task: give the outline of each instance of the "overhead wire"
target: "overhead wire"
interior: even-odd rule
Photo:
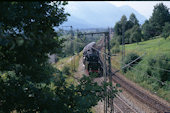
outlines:
[[[143,72],[143,73],[149,77],[150,77],[161,83],[162,85],[166,85],[170,87],[170,85],[164,82],[153,76],[146,74],[148,73]],[[133,67],[129,65],[131,68],[139,72],[141,72],[143,71],[140,71]]]
[[[130,66],[130,67],[135,68],[131,66],[130,65],[142,57],[147,53],[145,52],[144,54],[138,57],[134,60],[127,64],[126,64],[122,67],[120,68],[123,69]],[[152,76],[148,75],[148,76],[153,78],[159,82],[163,85],[165,84],[166,85],[170,86],[170,85],[169,85],[164,82],[163,82],[156,78]],[[91,47],[100,53],[107,55],[105,56],[110,56],[112,59],[111,55],[105,54],[107,53],[102,52],[99,50],[93,47]],[[114,73],[114,74],[120,71],[120,69],[118,70],[112,73]],[[168,70],[164,69],[165,72],[165,70],[169,72],[170,70]],[[120,62],[118,61],[114,59],[115,61]],[[73,41],[72,38],[71,40]],[[81,44],[83,44],[82,42]],[[79,43],[79,42],[78,41],[78,43]],[[102,68],[103,68],[103,67],[102,66]]]

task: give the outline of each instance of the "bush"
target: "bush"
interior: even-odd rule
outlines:
[[[62,70],[64,74],[68,75],[72,74],[70,72],[70,67],[68,66],[64,66]]]
[[[127,64],[133,61],[134,60],[140,56],[135,53],[130,53],[125,57],[124,64]],[[134,64],[138,64],[142,59],[141,58],[131,64],[130,66],[132,67],[136,65]],[[132,69],[129,67],[124,68],[122,71],[125,72],[127,72],[125,71]]]
[[[117,41],[111,50],[112,54],[115,54],[120,52],[120,47],[118,42]]]
[[[169,60],[168,56],[164,55],[154,58],[149,58],[148,61],[147,66],[148,64],[147,69],[146,71],[148,75],[153,76],[159,79],[163,82],[168,81],[170,81],[170,76],[168,75],[170,75],[168,71],[165,70],[170,70],[170,62],[168,62]],[[162,84],[159,85],[162,86]]]
[[[161,35],[166,39],[167,38],[170,36],[170,23],[168,22],[164,24],[166,25],[164,26],[163,27],[163,31]]]
[[[120,52],[120,45],[118,39],[115,39],[115,38],[111,40],[111,50],[112,54],[114,54]]]

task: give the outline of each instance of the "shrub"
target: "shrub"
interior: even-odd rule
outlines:
[[[68,75],[72,74],[70,72],[70,67],[68,66],[64,66],[62,70],[64,74]]]
[[[154,76],[159,79],[163,82],[168,81],[170,81],[170,79],[169,72],[166,70],[170,70],[170,64],[168,56],[164,55],[160,56],[159,56],[155,58],[149,58],[148,60],[148,64],[147,64],[148,66],[146,71],[148,75],[153,76]],[[162,86],[162,84],[159,85]]]
[[[111,50],[112,54],[119,53],[120,51],[120,45],[117,39],[112,39],[111,42],[111,47],[112,49]]]
[[[126,58],[125,56],[124,64],[127,64],[131,62],[140,56],[135,53],[130,53],[128,54],[127,54]],[[141,58],[131,64],[130,66],[132,67],[136,65],[134,64],[138,64],[142,59]],[[125,68],[121,71],[126,72],[128,68],[130,71],[131,68],[129,66]]]
[[[119,43],[114,44],[116,45],[111,49],[112,54],[115,54],[120,52],[120,48]]]
[[[161,35],[166,39],[166,37],[167,39],[169,35],[170,37],[170,23],[168,21],[167,23],[166,21],[165,26],[163,26],[163,31]]]

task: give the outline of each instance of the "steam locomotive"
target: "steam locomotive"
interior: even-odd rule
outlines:
[[[103,72],[102,65],[102,60],[101,62],[99,51],[97,51],[96,47],[96,43],[94,42],[92,42],[90,43],[84,47],[83,52],[83,63],[85,66],[86,71],[89,73],[96,73],[100,76],[102,76]]]

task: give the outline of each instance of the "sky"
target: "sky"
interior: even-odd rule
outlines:
[[[153,10],[155,5],[159,3],[162,3],[168,7],[170,11],[170,1],[107,1],[110,3],[118,7],[122,6],[127,5],[131,7],[137,11],[148,19],[149,19],[152,14]]]

